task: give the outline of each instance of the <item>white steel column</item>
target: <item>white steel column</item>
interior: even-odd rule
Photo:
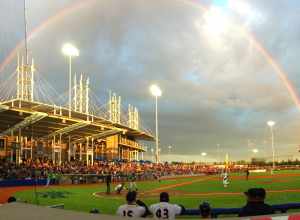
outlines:
[[[29,92],[31,92],[30,96],[30,100],[33,101],[33,97],[34,93],[33,95],[34,87],[34,60],[32,57],[31,70],[31,91]]]
[[[21,65],[22,65],[21,69],[22,67],[21,72],[21,99],[23,99],[24,95],[24,73],[23,75],[24,69],[24,59],[22,55]]]
[[[79,151],[80,161],[82,161],[82,143],[80,143],[79,146],[79,150],[80,152]]]
[[[30,151],[31,149],[30,155],[31,153],[31,159],[33,159],[33,137],[31,137],[31,146]]]
[[[89,155],[90,151],[89,150],[89,139],[90,138],[86,137],[86,162],[88,166],[89,164]]]
[[[74,78],[74,111],[77,111],[77,77],[75,73]]]
[[[92,157],[91,155],[92,159],[91,157],[92,161],[91,161],[93,166],[94,162],[94,138],[92,138],[92,144],[91,142],[92,152]]]
[[[159,97],[155,96],[155,113],[156,129],[156,163],[159,163],[159,141],[158,126],[158,98]]]
[[[274,135],[273,126],[270,126],[271,134],[271,138],[272,152],[272,169],[274,173],[275,170],[275,156],[274,141]]]
[[[79,107],[79,112],[81,112],[82,114],[83,110],[83,84],[82,80],[83,82],[83,77],[81,73],[80,77],[79,90],[79,104],[80,102]]]
[[[69,118],[71,118],[72,101],[72,57],[70,54],[69,59]]]
[[[55,136],[53,136],[52,145],[51,147],[52,151],[52,160],[54,163],[55,159],[55,153],[54,149],[55,143]]]
[[[68,159],[69,163],[71,159],[71,138],[72,137],[68,136]]]
[[[19,151],[18,164],[20,164],[23,154],[23,146],[22,142],[21,129],[19,129],[19,143],[20,147],[19,145]]]
[[[86,81],[85,96],[86,94],[85,101],[85,106],[86,104],[85,108],[85,112],[88,116],[89,112],[89,79],[88,77]]]

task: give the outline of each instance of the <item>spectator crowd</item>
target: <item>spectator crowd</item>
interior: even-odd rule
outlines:
[[[59,165],[54,163],[50,160],[38,160],[24,160],[18,165],[9,161],[0,160],[0,181],[6,179],[30,179],[35,177],[42,178],[48,178],[49,174],[55,175],[74,174],[84,174],[105,175],[109,173],[115,176],[124,176],[133,173],[139,174],[143,176],[162,176],[185,175],[193,175],[206,173],[213,174],[218,172],[218,169],[209,166],[197,164],[173,163],[158,163],[160,164],[142,161],[131,162],[121,161],[95,161],[93,165],[87,165],[83,162],[77,161],[64,162]]]

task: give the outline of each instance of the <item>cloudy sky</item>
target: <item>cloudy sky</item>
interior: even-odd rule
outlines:
[[[144,0],[27,0],[28,31],[30,36],[29,45],[29,54],[35,58],[39,80],[53,89],[44,93],[55,102],[54,88],[58,94],[64,94],[67,90],[68,81],[66,60],[61,53],[61,47],[64,42],[73,42],[80,50],[80,56],[74,60],[74,71],[87,74],[91,79],[93,94],[98,97],[97,106],[107,103],[108,90],[112,90],[121,95],[124,108],[130,103],[136,105],[140,110],[144,127],[154,131],[154,100],[149,93],[148,86],[155,82],[162,88],[163,94],[159,101],[159,129],[163,159],[184,160],[204,160],[200,152],[207,152],[206,160],[215,160],[228,153],[233,160],[248,159],[253,156],[251,150],[255,148],[259,150],[258,156],[270,158],[271,154],[270,141],[270,132],[266,124],[268,120],[276,120],[275,133],[276,154],[284,158],[298,155],[298,144],[300,144],[300,110],[295,104],[286,88],[287,84],[280,79],[273,64],[280,66],[294,88],[296,95],[300,93],[299,63],[300,49],[300,2],[292,0],[175,0],[150,1]],[[0,5],[0,64],[24,37],[23,18],[23,5],[21,0],[1,0]],[[0,71],[2,83],[12,73],[16,65],[14,59]],[[257,46],[261,45],[273,56],[273,61],[268,60]],[[171,152],[167,151],[169,145],[173,146]],[[220,151],[216,148],[219,143]]]

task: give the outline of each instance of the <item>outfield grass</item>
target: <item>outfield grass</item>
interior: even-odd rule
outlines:
[[[269,176],[264,178],[252,179],[247,182],[244,178],[236,179],[241,175],[233,175],[228,188],[224,188],[219,178],[213,177],[201,177],[206,179],[182,178],[175,180],[164,180],[160,183],[156,181],[142,182],[137,183],[140,192],[150,191],[161,187],[165,187],[171,184],[176,184],[194,181],[198,181],[182,186],[178,186],[166,189],[166,191],[175,191],[186,195],[171,196],[171,202],[181,204],[188,208],[194,208],[198,207],[199,203],[203,201],[208,201],[214,207],[240,207],[245,203],[245,199],[242,193],[251,187],[263,187],[267,190],[276,190],[299,189],[299,192],[276,192],[268,193],[267,198],[267,203],[274,204],[296,202],[300,202],[300,176],[284,177],[275,177]],[[104,185],[100,185],[86,186],[79,185],[75,186],[65,187],[38,188],[38,203],[42,205],[50,205],[64,203],[66,209],[89,212],[92,208],[98,208],[103,213],[115,213],[117,207],[125,202],[123,198],[114,196],[98,198],[92,195],[95,192],[105,192],[106,189]],[[33,189],[26,191],[18,192],[14,195],[19,199],[32,203],[36,202]],[[158,197],[150,197],[141,199],[149,205],[158,201]],[[231,195],[224,195],[220,194],[212,195],[204,195],[200,193],[216,193],[214,192],[235,193]],[[285,171],[279,173],[285,173],[300,174],[300,171]],[[268,175],[267,174],[252,174],[258,177],[262,175]],[[198,194],[192,196],[188,193]]]

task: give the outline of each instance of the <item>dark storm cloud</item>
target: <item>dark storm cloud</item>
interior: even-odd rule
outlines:
[[[295,119],[299,119],[299,112],[294,106],[284,86],[270,66],[251,44],[236,30],[226,31],[219,36],[209,35],[205,25],[204,13],[189,1],[173,0],[158,1],[132,0],[121,1],[115,0],[94,1],[80,10],[69,14],[37,35],[29,44],[31,54],[35,56],[40,76],[48,80],[59,93],[63,93],[67,86],[66,61],[59,51],[63,42],[71,41],[80,48],[80,57],[74,59],[74,68],[78,74],[83,72],[91,77],[93,91],[98,97],[103,106],[107,100],[107,94],[110,89],[122,95],[124,108],[129,102],[139,107],[146,127],[154,128],[153,98],[149,95],[148,86],[156,82],[163,88],[163,97],[159,100],[161,145],[164,153],[168,144],[173,146],[172,158],[196,160],[202,151],[207,152],[210,159],[217,158],[216,144],[221,144],[224,153],[228,151],[233,159],[250,157],[247,145],[247,139],[255,139],[263,157],[270,155],[268,144],[268,131],[264,122],[270,119],[278,121],[277,147],[291,153],[299,140],[297,134],[300,129]],[[234,23],[245,24],[258,38],[282,65],[298,89],[300,81],[297,76],[299,51],[299,30],[295,27],[299,26],[300,19],[299,4],[292,0],[286,1],[257,0],[247,2],[256,14],[249,19],[249,15],[238,15],[234,12],[229,12],[229,16]],[[0,2],[1,22],[0,55],[1,61],[22,37],[22,9],[17,0],[7,1]],[[28,17],[30,30],[67,6],[78,1],[48,1],[28,0]],[[208,6],[211,1],[198,1]]]

